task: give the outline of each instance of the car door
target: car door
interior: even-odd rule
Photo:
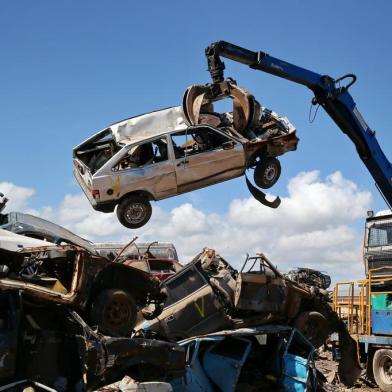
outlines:
[[[167,304],[162,312],[158,317],[165,331],[165,335],[170,339],[176,340],[191,336],[207,333],[225,326],[226,322],[223,309],[210,285],[194,265],[170,278],[165,282],[169,298]]]
[[[189,127],[185,133],[172,134],[173,146],[177,152],[175,159],[175,168],[178,192],[181,193],[204,187],[219,182],[234,178],[243,174],[245,169],[245,156],[242,144],[228,135],[226,135],[211,127],[204,126],[198,127]],[[185,136],[185,142],[181,146],[174,140]]]
[[[128,193],[136,191],[145,191],[152,195],[154,199],[159,199],[171,196],[175,194],[177,189],[176,182],[176,178],[173,161],[168,156],[167,139],[166,135],[161,137],[131,145],[126,150],[119,160],[111,167],[111,181],[112,185],[111,189],[115,192],[117,199]],[[104,201],[105,191],[100,201]],[[165,147],[165,151],[163,153],[163,147]]]
[[[283,363],[282,382],[286,391],[308,392],[314,388],[309,389],[314,382],[312,376],[312,372],[314,348],[306,338],[297,330],[293,330],[286,347],[286,349],[283,355]]]

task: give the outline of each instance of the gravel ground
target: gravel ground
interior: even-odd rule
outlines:
[[[323,351],[319,353],[319,357],[316,362],[316,366],[319,371],[325,376],[330,383],[331,388],[331,392],[352,392],[350,391],[359,392],[381,392],[380,388],[368,386],[360,377],[357,383],[353,388],[347,388],[343,385],[336,382],[337,367],[337,363],[332,360],[332,353],[329,351],[323,352]]]

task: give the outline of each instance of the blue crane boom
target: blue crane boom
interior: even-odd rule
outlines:
[[[375,136],[375,131],[369,127],[359,111],[354,100],[348,90],[356,82],[356,75],[348,74],[336,79],[326,75],[322,75],[271,56],[265,52],[259,51],[255,52],[224,41],[218,41],[207,47],[206,52],[208,67],[213,83],[224,81],[224,72],[225,66],[219,57],[223,57],[247,65],[253,69],[260,70],[305,86],[314,92],[313,104],[320,104],[343,132],[349,137],[354,144],[360,157],[375,181],[377,187],[390,208],[392,204],[392,167],[381,148]],[[348,84],[342,85],[345,80]]]

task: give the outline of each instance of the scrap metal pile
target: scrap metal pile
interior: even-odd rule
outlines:
[[[46,390],[65,391],[102,390],[199,391],[322,391],[324,380],[314,367],[315,350],[324,343],[330,333],[338,331],[342,343],[339,370],[340,380],[352,385],[358,374],[355,343],[348,334],[343,324],[328,305],[328,292],[316,281],[299,282],[282,275],[263,254],[247,257],[241,270],[237,271],[213,249],[206,248],[187,264],[179,264],[172,244],[155,243],[139,246],[133,241],[129,244],[94,244],[50,222],[25,214],[13,212],[1,215],[0,234],[0,379],[2,391]],[[7,230],[19,231],[23,236]]]

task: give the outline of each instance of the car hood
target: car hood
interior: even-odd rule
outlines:
[[[6,230],[0,229],[0,248],[5,249],[11,251],[18,251],[24,248],[32,247],[38,247],[54,245],[56,244],[46,241],[44,241],[28,237],[11,232]]]

